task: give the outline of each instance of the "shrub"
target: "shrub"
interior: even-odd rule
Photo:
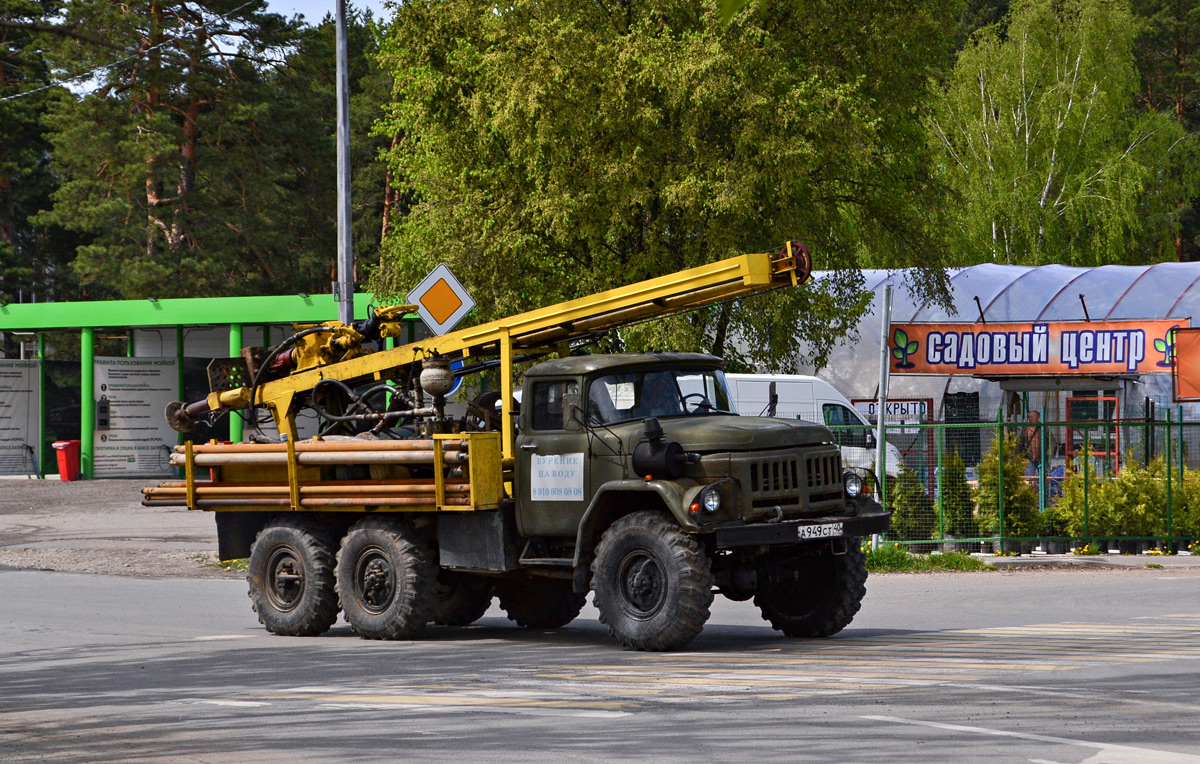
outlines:
[[[1022,478],[1027,461],[1018,454],[1019,438],[1013,434],[995,438],[979,466],[979,485],[976,495],[980,528],[986,534],[1013,537],[1031,537],[1039,535],[1041,528],[1041,521],[1036,490]],[[1003,480],[1004,529],[999,524],[1001,487],[1001,476]],[[1000,471],[1000,457],[1002,453],[1004,462],[1003,477]]]
[[[1094,537],[1149,536],[1165,536],[1167,530],[1166,516],[1167,499],[1165,462],[1158,458],[1146,466],[1128,464],[1112,479],[1100,479],[1089,473],[1087,484],[1088,534]],[[1200,507],[1200,475],[1186,469],[1182,486],[1176,478],[1172,486],[1173,531],[1175,535],[1190,536],[1200,531],[1197,514]],[[1085,536],[1084,517],[1084,475],[1077,469],[1066,478],[1056,512],[1070,535]]]
[[[979,535],[978,525],[974,515],[975,507],[970,488],[966,480],[965,467],[957,449],[943,458],[940,511],[942,515],[942,528],[945,536],[956,538],[971,538]]]
[[[936,521],[931,502],[921,481],[913,470],[902,464],[896,479],[889,484],[886,498],[887,508],[892,512],[891,527],[887,534],[889,538],[904,540],[927,540],[934,537]]]

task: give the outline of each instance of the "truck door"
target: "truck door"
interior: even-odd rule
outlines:
[[[586,455],[587,450],[586,433],[579,430],[567,431],[564,426],[564,396],[573,394],[578,402],[579,384],[576,379],[540,379],[533,382],[523,401],[525,411],[524,426],[516,439],[517,478],[515,487],[518,527],[523,536],[575,537],[578,524],[587,507],[589,470]]]

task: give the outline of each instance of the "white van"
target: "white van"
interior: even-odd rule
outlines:
[[[814,376],[790,375],[731,374],[725,374],[738,413],[744,416],[765,416],[768,405],[770,383],[775,382],[778,401],[775,417],[824,423],[828,426],[855,426],[863,429],[835,431],[842,452],[844,465],[848,467],[874,469],[876,452],[874,429],[853,407],[849,400],[827,382]],[[897,478],[902,457],[898,449],[888,442],[885,463],[888,478]]]

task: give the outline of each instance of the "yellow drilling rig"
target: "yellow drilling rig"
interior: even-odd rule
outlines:
[[[246,409],[254,426],[260,409],[271,413],[278,437],[256,432],[255,443],[184,444],[173,457],[186,478],[144,489],[146,506],[181,506],[215,512],[221,560],[248,557],[251,600],[262,624],[275,634],[314,635],[330,629],[340,612],[359,635],[376,639],[410,638],[430,624],[466,625],[482,617],[496,596],[511,620],[524,627],[559,628],[577,617],[589,591],[612,635],[627,648],[677,650],[701,632],[716,591],[736,600],[753,599],[770,625],[792,637],[829,636],[850,623],[865,593],[866,569],[858,538],[887,529],[889,516],[862,491],[864,475],[843,470],[833,435],[820,424],[737,415],[718,358],[694,353],[576,354],[580,343],[622,326],[806,282],[811,265],[805,248],[789,241],[779,252],[744,255],[389,349],[380,348],[385,339],[399,337],[408,305],[383,308],[353,327],[336,322],[303,328],[271,350],[256,348],[209,368],[213,391],[203,400],[169,405],[166,418],[180,432],[217,413]],[[456,377],[494,369],[499,388],[475,398],[462,418],[447,417],[445,399]],[[322,435],[299,440],[295,415],[307,407],[322,420]],[[533,362],[518,381],[515,366]]]

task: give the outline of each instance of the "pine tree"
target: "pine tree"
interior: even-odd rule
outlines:
[[[972,538],[978,534],[978,525],[974,516],[975,507],[966,478],[964,463],[956,448],[943,457],[940,507],[943,536],[958,538]]]
[[[888,484],[886,500],[888,509],[892,512],[891,524],[887,537],[902,540],[929,540],[936,536],[936,518],[932,502],[916,472],[902,464],[896,479]]]

